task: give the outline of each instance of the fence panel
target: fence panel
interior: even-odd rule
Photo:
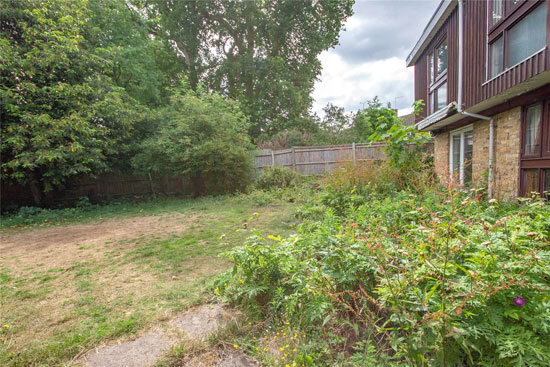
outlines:
[[[295,147],[288,149],[275,151],[269,150],[262,150],[258,152],[254,159],[257,174],[261,172],[264,168],[272,166],[282,166],[290,168],[304,175],[320,175],[330,171],[344,164],[352,162],[380,161],[385,159],[385,155],[383,151],[384,143],[367,144],[369,143],[355,143],[354,144],[327,146],[317,146]],[[433,143],[428,143],[427,150],[433,153]]]

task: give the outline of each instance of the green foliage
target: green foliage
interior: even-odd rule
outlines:
[[[394,115],[383,115],[379,117],[379,124],[376,131],[371,135],[370,140],[374,142],[381,141],[385,143],[385,152],[391,164],[398,168],[405,170],[410,170],[419,169],[418,164],[421,160],[419,158],[419,153],[423,150],[421,149],[430,139],[431,135],[427,132],[419,132],[414,125],[404,126],[401,120]],[[417,101],[414,105],[415,110],[414,114],[418,116],[423,105],[423,101]]]
[[[301,175],[289,168],[281,166],[276,166],[274,167],[268,167],[264,168],[259,176],[256,181],[257,186],[262,189],[280,188],[284,188],[294,186],[300,183],[301,179]]]
[[[392,109],[389,103],[385,108],[376,96],[372,100],[367,100],[367,107],[360,110],[353,116],[353,127],[354,133],[357,142],[365,142],[371,140],[370,137],[377,132],[384,132],[390,129],[394,125],[398,124],[399,120],[396,115],[396,110]]]
[[[85,37],[91,37],[87,22],[90,16],[86,0],[59,1],[28,1],[10,0],[0,3],[0,52],[2,59],[0,66],[1,99],[0,117],[2,121],[2,177],[24,184],[30,184],[36,204],[41,204],[41,194],[63,184],[68,177],[83,174],[96,174],[109,169],[114,158],[128,152],[132,143],[130,138],[135,122],[141,119],[145,111],[135,104],[135,100],[128,95],[125,89],[115,84],[105,71],[113,66],[108,50],[91,47]]]
[[[187,1],[167,2],[163,0],[148,0],[146,9],[150,19],[160,19],[154,27],[155,31],[177,47],[181,56],[180,66],[189,77],[191,89],[197,91],[201,84],[209,90],[217,92],[239,101],[250,122],[249,131],[253,139],[264,134],[271,136],[280,131],[295,128],[302,128],[309,123],[309,109],[312,101],[311,95],[316,77],[320,74],[321,66],[317,56],[323,51],[337,44],[338,36],[346,18],[352,14],[353,0],[289,1],[226,1],[222,0],[204,1]]]
[[[321,337],[329,332],[344,336],[344,342],[333,349],[346,348],[351,362],[358,366],[381,364],[412,366],[545,366],[550,363],[550,279],[547,270],[550,266],[550,204],[539,200],[528,200],[522,205],[479,201],[475,192],[471,195],[460,192],[439,193],[434,191],[418,194],[408,191],[394,191],[390,197],[373,189],[364,188],[347,194],[354,204],[347,207],[317,198],[311,205],[321,205],[325,210],[312,212],[290,237],[254,235],[245,245],[227,254],[234,263],[233,270],[218,279],[218,293],[245,307],[286,320]],[[331,366],[331,359],[326,357],[315,361],[315,365]],[[516,296],[525,299],[524,306],[514,303]]]
[[[158,111],[159,130],[150,138],[143,142],[140,153],[133,158],[133,164],[136,169],[143,172],[175,174],[174,175],[184,174],[191,178],[195,195],[227,193],[244,190],[251,181],[252,175],[251,157],[248,151],[252,147],[246,132],[247,126],[245,118],[235,103],[220,96],[212,95],[181,94],[175,91],[169,105]]]

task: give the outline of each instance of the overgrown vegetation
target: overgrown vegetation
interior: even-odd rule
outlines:
[[[421,135],[402,136],[403,128],[395,127],[388,136],[390,160],[383,166],[348,167],[328,175],[318,195],[298,211],[304,220],[290,237],[257,233],[241,246],[226,254],[234,263],[233,270],[219,277],[216,284],[218,293],[247,310],[252,318],[268,318],[276,326],[289,322],[310,336],[311,343],[300,347],[294,359],[302,365],[327,366],[545,366],[550,363],[550,274],[550,205],[542,199],[524,199],[521,205],[487,200],[482,190],[440,187],[429,174],[422,175],[402,167],[417,167],[428,173],[420,151],[405,150],[411,143],[424,139]],[[286,361],[279,360],[271,365],[285,366]]]
[[[263,169],[260,175],[256,180],[256,184],[260,189],[267,190],[273,188],[286,188],[298,185],[303,181],[303,177],[295,171],[286,167],[280,166],[276,166],[272,167],[267,167]]]

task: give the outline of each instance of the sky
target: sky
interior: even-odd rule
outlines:
[[[340,44],[334,48],[324,52],[320,56],[323,68],[322,74],[315,85],[313,110],[322,116],[322,109],[328,102],[345,107],[346,111],[352,111],[362,108],[365,102],[377,96],[384,103],[390,102],[393,108],[399,108],[399,116],[413,111],[411,106],[414,100],[414,67],[406,67],[406,59],[441,0],[356,0],[354,7],[354,15],[346,20],[345,29],[340,32]]]

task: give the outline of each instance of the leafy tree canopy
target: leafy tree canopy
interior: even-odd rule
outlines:
[[[150,19],[158,19],[156,33],[164,36],[176,47],[182,60],[182,66],[189,76],[190,86],[195,91],[201,82],[210,90],[217,91],[241,102],[244,112],[249,116],[251,136],[256,138],[262,134],[272,135],[279,131],[308,124],[313,84],[322,69],[317,56],[323,51],[337,44],[339,33],[346,18],[352,14],[353,0],[263,1],[238,1],[216,0],[209,1],[147,0]]]
[[[90,11],[85,0],[31,0],[25,1],[11,0],[0,3],[0,62],[1,100],[0,117],[2,121],[2,177],[30,185],[37,205],[41,203],[42,194],[61,184],[69,177],[83,173],[96,174],[109,168],[109,158],[128,151],[134,123],[143,115],[143,111],[125,89],[114,83],[110,75],[115,64],[108,48],[94,48],[84,36],[93,29],[89,27]]]

